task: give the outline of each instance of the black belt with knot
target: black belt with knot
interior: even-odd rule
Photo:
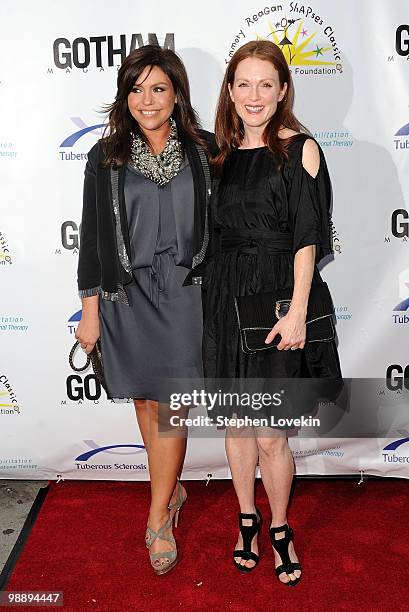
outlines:
[[[264,230],[245,229],[235,230],[230,230],[220,229],[215,231],[218,239],[219,252],[234,252],[238,255],[242,253],[252,254],[256,254],[261,268],[264,279],[267,280],[271,274],[271,264],[268,256],[282,254],[289,254],[293,253],[293,233]]]
[[[219,247],[221,251],[230,251],[238,249],[240,252],[251,253],[256,253],[262,250],[270,254],[291,253],[293,250],[293,234],[275,231],[248,229],[232,230],[220,229],[215,232],[219,237]]]

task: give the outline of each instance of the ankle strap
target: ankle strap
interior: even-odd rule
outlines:
[[[284,531],[287,532],[291,529],[287,523],[279,527],[270,527],[270,532],[272,533],[276,533]]]
[[[253,519],[258,520],[258,515],[255,513],[250,514],[246,513],[239,513],[239,520],[246,519]]]

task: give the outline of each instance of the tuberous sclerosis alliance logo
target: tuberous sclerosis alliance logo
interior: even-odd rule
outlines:
[[[20,414],[20,409],[16,395],[7,376],[4,374],[0,374],[0,415],[11,415]]]
[[[394,452],[403,445],[409,442],[409,437],[405,437],[394,441],[390,443],[383,448],[383,451],[388,451],[382,453],[383,461],[389,463],[409,463],[409,455],[401,455]]]
[[[409,122],[401,128],[396,132],[394,139],[394,146],[395,150],[405,150],[409,149]]]
[[[244,24],[232,42],[225,63],[229,62],[236,49],[249,40],[270,40],[278,45],[282,50],[290,68],[294,67],[293,74],[298,75],[313,75],[332,76],[342,72],[341,55],[333,27],[325,23],[323,18],[310,6],[291,1],[278,5],[267,7],[244,19]]]
[[[398,312],[401,314],[393,314],[393,322],[396,324],[409,324],[409,268],[402,271],[399,275],[399,296],[401,300],[394,308],[394,313]]]
[[[95,124],[88,127],[80,117],[71,117],[71,120],[79,129],[74,132],[65,138],[60,145],[59,157],[61,161],[87,161],[87,152],[82,152],[66,151],[66,149],[72,149],[81,138],[85,135],[91,134],[99,137],[102,137],[105,127],[104,123]]]
[[[80,309],[71,316],[68,320],[68,331],[70,335],[76,334],[75,333],[78,325],[81,319],[82,314],[82,310]]]
[[[83,440],[92,449],[79,455],[75,459],[77,470],[103,470],[107,471],[114,470],[146,470],[147,466],[145,461],[140,463],[118,462],[102,462],[97,464],[93,463],[88,463],[88,461],[101,453],[105,455],[118,455],[122,457],[131,455],[133,456],[147,453],[144,445],[136,444],[127,444],[111,445],[100,447],[92,440]],[[119,451],[115,449],[133,449],[126,451]]]

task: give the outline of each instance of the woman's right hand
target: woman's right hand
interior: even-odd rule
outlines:
[[[75,337],[79,342],[84,351],[88,354],[93,350],[94,346],[100,335],[99,320],[99,316],[84,316],[84,313],[75,333]]]

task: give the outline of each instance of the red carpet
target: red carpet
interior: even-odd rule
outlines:
[[[264,610],[316,612],[365,609],[370,611],[407,610],[409,567],[408,481],[387,479],[357,485],[357,481],[297,481],[289,515],[295,534],[296,549],[303,565],[303,579],[294,589],[282,586],[273,574],[272,553],[269,546],[267,528],[262,529],[260,566],[251,574],[242,575],[232,566],[231,553],[237,535],[236,522],[237,508],[230,481],[215,481],[206,486],[201,482],[187,482],[188,500],[181,513],[179,526],[174,533],[183,556],[179,565],[167,575],[156,577],[151,570],[144,542],[149,483],[91,482],[70,481],[52,485],[32,531],[5,590],[64,590],[64,610],[81,611],[90,609],[114,612],[145,610],[171,611],[182,608],[192,610],[225,609],[243,612]],[[268,521],[266,497],[262,486],[258,484],[257,504]]]

